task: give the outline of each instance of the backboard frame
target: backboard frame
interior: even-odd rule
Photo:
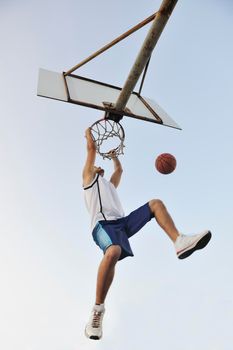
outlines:
[[[123,110],[125,111],[118,111],[114,109],[114,104],[113,104],[109,101],[103,101],[103,107],[94,104],[86,103],[85,101],[75,100],[70,97],[69,89],[68,86],[67,81],[67,77],[71,77],[77,79],[100,85],[117,90],[121,91],[122,89],[120,87],[106,83],[101,82],[96,80],[73,74],[71,74],[65,75],[65,72],[63,72],[64,81],[67,93],[67,96],[68,102],[100,110],[117,114],[124,116],[132,117],[133,118],[160,124],[163,124],[163,121],[153,109],[140,94],[134,91],[133,90],[132,95],[134,95],[138,97],[147,109],[151,112],[155,119],[156,120],[152,120],[143,116],[139,116],[131,112],[129,108],[128,107]],[[109,109],[107,105],[109,102]]]
[[[153,101],[142,96],[137,92],[133,91],[127,104],[123,111],[114,110],[114,104],[122,89],[120,87],[88,78],[79,75],[53,72],[40,68],[39,75],[37,95],[43,97],[54,99],[104,111],[111,114],[115,114],[121,116],[125,116],[166,126],[178,129],[181,129],[167,114],[162,108]],[[115,100],[106,101],[102,100],[97,103],[91,103],[79,98],[74,98],[77,94],[77,86],[74,84],[86,84],[93,89],[97,87],[101,90],[102,87],[108,89],[114,97]],[[142,114],[132,112],[132,108],[136,105],[134,104],[138,104],[140,108],[147,110],[149,118],[145,115],[144,110]],[[91,95],[91,90],[89,93],[87,88],[87,96]],[[81,93],[82,91],[81,87],[78,93]],[[84,89],[86,89],[86,85],[84,85]]]

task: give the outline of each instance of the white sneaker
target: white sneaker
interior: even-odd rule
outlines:
[[[104,304],[100,304],[102,305],[95,305],[92,310],[91,316],[87,325],[86,326],[85,330],[85,334],[89,339],[98,340],[102,337],[102,322],[105,311]]]
[[[207,230],[199,234],[188,236],[182,234],[176,239],[175,244],[175,248],[177,256],[179,259],[183,259],[188,257],[189,256],[195,251],[203,248],[207,245],[211,238],[211,232]]]

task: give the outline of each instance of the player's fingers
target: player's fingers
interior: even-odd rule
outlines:
[[[115,153],[115,149],[113,149],[108,152],[108,153],[114,155]]]

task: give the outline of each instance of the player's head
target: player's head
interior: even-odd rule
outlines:
[[[95,173],[101,175],[99,176],[104,176],[104,169],[103,169],[100,167],[94,166],[94,169]]]

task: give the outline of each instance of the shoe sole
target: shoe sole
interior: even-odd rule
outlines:
[[[102,337],[94,336],[90,336],[89,339],[96,340],[98,340]]]
[[[94,340],[99,340],[102,338],[102,334],[101,336],[93,336],[95,335],[89,336],[86,331],[85,329],[85,334],[87,338]]]
[[[212,235],[210,231],[208,231],[193,247],[187,250],[179,255],[178,256],[179,259],[184,259],[191,255],[191,254],[197,250],[203,249],[209,242],[211,238]]]

